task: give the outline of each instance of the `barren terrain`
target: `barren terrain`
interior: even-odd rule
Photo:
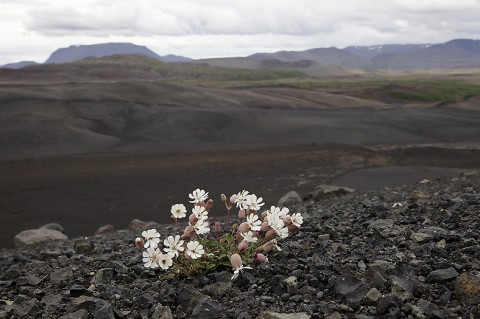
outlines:
[[[22,230],[51,222],[61,223],[69,236],[90,235],[100,226],[108,224],[124,229],[132,218],[165,222],[168,218],[170,204],[187,201],[189,192],[198,187],[208,189],[215,200],[222,192],[231,193],[246,189],[264,197],[268,205],[273,204],[287,191],[296,190],[303,196],[320,184],[333,183],[364,189],[408,183],[480,167],[480,77],[474,73],[414,75],[410,74],[358,75],[336,78],[297,78],[291,74],[251,73],[233,74],[221,69],[207,68],[209,76],[187,73],[184,65],[171,69],[165,79],[153,79],[162,73],[153,67],[139,71],[137,63],[110,69],[82,62],[71,67],[78,71],[62,76],[59,67],[42,69],[40,75],[35,68],[0,73],[0,246],[12,246],[13,236]]]

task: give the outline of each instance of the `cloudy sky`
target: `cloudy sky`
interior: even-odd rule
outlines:
[[[244,56],[257,52],[273,52],[281,50],[302,50],[311,48],[335,46],[340,48],[350,45],[367,45],[393,43],[440,43],[456,38],[467,38],[480,39],[480,0],[251,0],[36,0],[0,0],[0,64],[29,60],[44,62],[55,49],[72,45],[112,42],[130,42],[148,47],[161,55],[174,54],[197,58],[228,56]]]

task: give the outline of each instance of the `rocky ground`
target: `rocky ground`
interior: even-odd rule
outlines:
[[[480,318],[480,174],[467,173],[453,178],[422,182],[414,185],[360,193],[356,192],[341,196],[326,196],[324,191],[316,190],[294,210],[304,212],[305,221],[300,231],[282,241],[283,251],[269,254],[269,263],[244,272],[239,278],[231,281],[231,269],[222,270],[193,279],[161,279],[162,271],[145,269],[142,264],[141,253],[132,243],[140,231],[138,227],[152,227],[133,222],[131,230],[109,232],[91,237],[53,241],[0,252],[0,318],[196,318],[359,318]],[[174,226],[158,226],[162,234],[176,233]]]

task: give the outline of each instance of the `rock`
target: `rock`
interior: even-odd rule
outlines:
[[[154,312],[151,317],[150,319],[173,319],[173,316],[171,311],[169,307],[167,306],[163,306],[159,304],[159,305],[156,306]]]
[[[287,290],[287,292],[291,295],[296,293],[298,285],[297,277],[293,276],[290,276],[284,280],[285,286]]]
[[[75,253],[80,254],[88,254],[94,251],[94,244],[92,241],[85,239],[75,240],[74,247]]]
[[[197,304],[192,311],[192,316],[191,314],[190,318],[195,319],[216,319],[225,318],[224,313],[220,305],[216,300],[209,299]]]
[[[454,290],[456,297],[459,301],[463,302],[469,305],[475,305],[480,304],[480,272],[474,271],[463,273],[458,276],[455,281],[455,290]]]
[[[321,241],[325,241],[330,240],[330,234],[321,234],[319,235],[318,236],[318,240]]]
[[[375,305],[379,299],[382,295],[377,288],[371,288],[365,295],[362,300],[362,303],[365,305]]]
[[[100,227],[95,231],[95,235],[100,235],[109,234],[115,232],[115,227],[112,225],[105,225]]]
[[[104,300],[98,300],[95,306],[94,319],[115,319],[113,308],[110,303]]]
[[[94,276],[92,280],[92,283],[96,286],[109,285],[111,282],[113,278],[114,272],[112,268],[105,268],[97,271]]]
[[[379,314],[385,314],[390,311],[391,308],[396,309],[400,309],[403,303],[399,297],[391,294],[387,294],[387,295],[382,296],[378,301],[376,309]]]
[[[352,193],[356,190],[350,188],[331,185],[320,185],[315,188],[315,189],[313,193],[306,198],[311,197],[312,199],[316,201],[331,197],[336,197],[341,196]]]
[[[433,238],[434,237],[430,235],[425,233],[412,233],[410,237],[410,239],[411,239],[416,242],[422,242]]]
[[[83,309],[78,310],[78,311],[61,316],[59,319],[88,319],[88,311],[84,309]]]
[[[342,319],[342,315],[338,312],[335,312],[330,315],[325,318],[327,319]]]
[[[359,279],[352,275],[347,274],[342,278],[340,280],[336,281],[334,287],[334,291],[338,294],[346,298],[349,306],[354,307],[359,306],[360,302],[368,290],[367,286]]]
[[[303,204],[303,200],[302,199],[298,193],[294,191],[291,191],[286,194],[280,198],[277,205],[278,207],[282,207],[293,208]]]
[[[210,297],[206,295],[201,293],[201,292],[191,285],[185,285],[179,288],[180,293],[179,294],[179,303],[190,312],[198,305],[199,305],[206,301],[211,299]]]
[[[368,225],[368,229],[369,228],[379,229],[392,227],[394,225],[394,221],[391,219],[379,219],[375,220],[371,220]]]
[[[65,233],[64,227],[57,223],[50,223],[48,224],[43,225],[38,229],[45,229],[56,230],[62,233]]]
[[[64,240],[69,238],[60,231],[51,229],[43,228],[39,229],[35,229],[25,230],[21,232],[14,237],[14,243],[17,248],[25,247],[25,246],[42,242],[56,240]]]
[[[391,277],[390,275],[391,282],[391,286],[392,294],[396,295],[402,299],[403,300],[409,299],[412,295],[413,290],[415,285],[415,283],[410,280],[409,280],[392,275]]]
[[[279,313],[277,312],[267,311],[262,313],[255,319],[309,319],[312,317],[303,312],[301,313]]]
[[[147,227],[148,223],[140,220],[138,219],[133,219],[129,224],[129,229],[135,231],[142,231],[147,229]]]
[[[449,231],[446,230],[442,228],[433,226],[429,226],[431,227],[426,227],[419,230],[418,232],[420,233],[427,234],[433,237],[444,237],[449,235]]]
[[[35,318],[37,314],[39,314],[41,310],[39,302],[35,299],[30,298],[24,295],[18,295],[15,299],[13,303],[13,310],[16,315],[15,319],[16,318],[23,318],[27,319],[31,318]]]
[[[427,276],[426,280],[430,283],[441,283],[449,281],[459,276],[459,274],[454,268],[450,267],[451,268],[437,270],[430,272]]]
[[[71,268],[70,268],[64,267],[66,268],[61,268],[54,271],[50,274],[50,281],[53,283],[60,284],[58,285],[64,286],[68,283],[73,276],[73,272]]]

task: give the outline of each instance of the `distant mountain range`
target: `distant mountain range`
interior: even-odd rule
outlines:
[[[467,68],[480,67],[480,40],[462,39],[457,39],[441,44],[412,44],[361,46],[350,46],[343,49],[333,48],[318,48],[301,51],[281,51],[273,53],[258,53],[245,57],[205,59],[195,60],[186,57],[171,55],[161,56],[144,46],[140,46],[129,43],[109,43],[90,45],[75,45],[57,50],[50,55],[45,64],[60,64],[72,62],[91,57],[99,58],[104,56],[134,54],[142,54],[160,61],[169,63],[174,62],[192,63],[231,68],[296,70],[312,75],[338,74],[353,69],[373,70],[378,69],[406,70]],[[15,69],[38,64],[32,61],[24,61],[16,63],[7,64],[1,67]]]

